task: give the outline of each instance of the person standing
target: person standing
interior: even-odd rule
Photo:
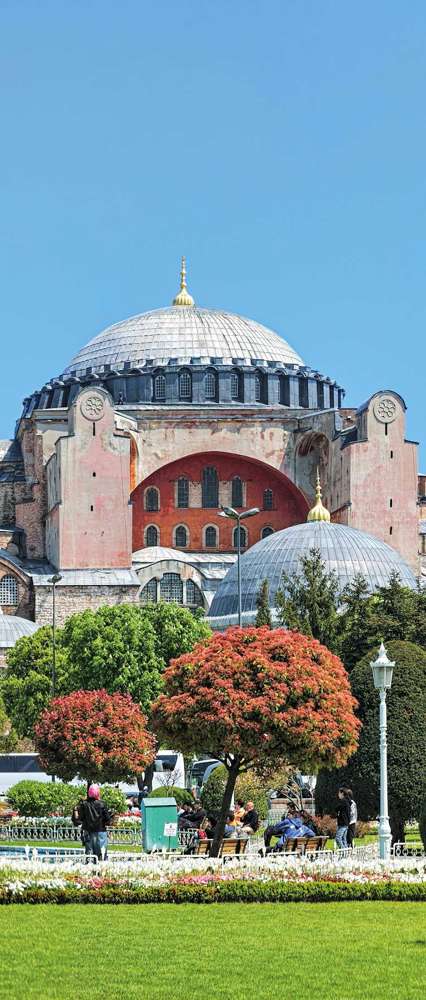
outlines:
[[[72,818],[75,825],[81,825],[82,831],[82,839],[85,849],[86,857],[92,856],[95,864],[99,861],[107,859],[107,827],[111,824],[112,816],[101,798],[99,785],[91,784],[88,789],[86,800],[82,800],[73,811]]]
[[[352,789],[346,788],[345,790],[346,796],[349,801],[350,807],[350,819],[347,834],[347,846],[351,849],[353,849],[355,836],[356,836],[356,827],[358,816],[356,803],[354,799]]]
[[[350,802],[346,795],[346,789],[342,787],[338,791],[338,803],[336,815],[337,823],[336,836],[335,838],[338,849],[347,849],[347,834],[350,821]]]

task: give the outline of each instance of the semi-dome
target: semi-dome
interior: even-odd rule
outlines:
[[[0,649],[5,649],[12,648],[19,639],[25,636],[29,636],[38,630],[39,626],[33,622],[15,615],[5,615],[0,607]]]
[[[290,576],[300,571],[302,557],[307,556],[312,549],[318,549],[328,571],[335,570],[341,589],[352,581],[357,574],[363,574],[370,592],[387,585],[391,574],[395,572],[399,574],[402,585],[415,590],[416,581],[413,573],[398,552],[382,541],[355,528],[324,521],[311,521],[304,524],[292,526],[275,533],[255,544],[242,557],[241,564],[242,586],[242,612],[251,612],[256,610],[256,599],[263,580],[267,579],[269,584],[270,605],[274,607],[276,592],[280,589],[283,572]],[[235,614],[238,609],[237,566],[233,565],[219,586],[212,603],[209,614],[210,618]]]
[[[239,363],[249,365],[261,361],[286,365],[303,366],[304,362],[294,349],[276,333],[255,321],[232,313],[189,306],[176,305],[137,315],[107,328],[80,350],[62,374],[84,374],[89,367],[94,372],[104,372],[107,365],[121,370],[127,363],[132,367],[144,366],[149,360],[154,366],[166,364],[171,360],[179,364],[189,364],[195,359],[208,364],[219,358],[224,364]]]

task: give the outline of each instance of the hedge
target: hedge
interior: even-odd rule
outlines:
[[[235,881],[226,883],[149,886],[130,888],[109,885],[94,889],[32,887],[25,888],[19,895],[4,887],[0,887],[0,904],[31,903],[66,904],[70,903],[93,904],[197,903],[201,904],[243,902],[251,903],[330,902],[371,901],[426,902],[426,883],[407,883],[389,882],[375,883],[309,882],[301,883],[285,882]]]
[[[154,797],[154,798],[161,797],[169,798],[171,797],[175,798],[177,805],[180,806],[186,803],[193,803],[194,799],[190,791],[176,786],[165,787],[167,786],[162,786],[155,789],[149,793],[149,798]]]

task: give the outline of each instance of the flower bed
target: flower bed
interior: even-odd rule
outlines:
[[[95,869],[91,866],[67,862],[52,865],[5,858],[0,865],[0,904],[16,902],[85,903],[121,902],[130,903],[167,902],[272,902],[373,900],[426,901],[426,859],[405,859],[385,865],[375,860],[354,865],[303,863],[296,866],[285,863],[273,865],[262,859],[245,865],[235,862],[222,865],[220,861],[196,862],[188,857],[180,870],[173,859],[149,859],[106,862]]]

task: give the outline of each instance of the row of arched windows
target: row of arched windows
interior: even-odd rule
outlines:
[[[11,575],[4,575],[0,580],[0,606],[16,606],[18,603],[18,586],[16,578]]]
[[[185,401],[192,401],[192,373],[186,369],[179,373],[178,382],[178,391],[179,399]],[[218,397],[218,377],[215,371],[209,369],[204,376],[204,398],[207,400],[216,401]],[[160,373],[154,377],[153,384],[153,395],[154,401],[163,402],[166,400],[166,376]],[[233,399],[238,399],[240,391],[240,377],[237,373],[231,376],[231,395]]]
[[[184,525],[179,525],[174,529],[173,536],[173,543],[176,548],[187,548],[190,542],[190,534],[188,528]],[[218,548],[219,544],[219,531],[217,527],[213,525],[209,525],[204,528],[204,547],[212,549]],[[145,530],[145,547],[156,547],[160,545],[160,529],[155,525],[148,525]],[[247,530],[244,526],[240,526],[240,542],[241,548],[246,548],[248,537]],[[272,534],[274,530],[271,526],[266,526],[262,529],[260,537],[265,538]],[[235,548],[238,546],[238,528],[236,527],[233,532],[232,543]]]
[[[203,596],[199,587],[191,580],[187,580],[185,584],[178,573],[169,572],[164,574],[161,580],[152,579],[142,588],[140,600],[143,604],[152,603],[157,603],[158,600],[164,601],[168,603],[173,602],[180,604],[184,604],[195,608],[204,606]]]
[[[208,509],[214,509],[219,507],[219,480],[217,470],[213,467],[207,467],[203,470],[201,483],[202,491],[202,507]],[[176,505],[179,510],[189,508],[189,480],[185,477],[181,477],[177,480]],[[244,504],[244,485],[242,479],[238,476],[234,476],[231,483],[231,505],[235,508],[241,508]],[[160,510],[160,493],[158,487],[150,487],[145,490],[144,499],[144,509],[148,512],[155,512]],[[274,501],[272,489],[264,489],[263,494],[263,510],[272,510]]]

